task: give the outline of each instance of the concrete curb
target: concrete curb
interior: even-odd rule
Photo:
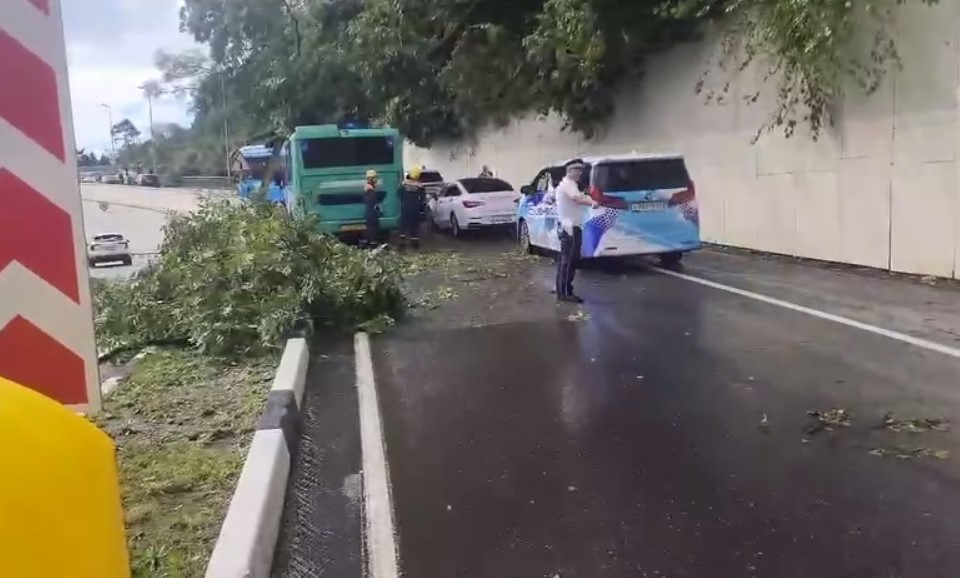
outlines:
[[[118,388],[120,384],[128,378],[134,367],[150,353],[149,349],[143,349],[128,362],[124,364],[125,374],[107,379],[101,382],[101,396],[105,398],[110,395]]]
[[[295,338],[287,341],[264,411],[250,446],[248,454],[205,574],[206,578],[266,578],[270,575],[281,519],[292,457],[297,441],[306,374],[309,361],[309,353],[306,338]]]
[[[396,578],[400,575],[392,492],[373,364],[369,337],[365,332],[355,334],[354,343],[359,409],[362,461],[364,508],[364,540],[366,556],[366,575],[370,578]]]

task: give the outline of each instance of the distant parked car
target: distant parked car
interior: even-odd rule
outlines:
[[[140,186],[153,187],[160,187],[161,185],[158,175],[154,174],[139,174],[136,180],[136,184]]]
[[[516,222],[516,208],[522,196],[508,182],[495,178],[463,178],[444,185],[436,199],[430,200],[429,214],[432,225],[438,229],[449,229],[454,236],[458,236],[465,230],[494,226],[511,225]]]
[[[102,176],[101,182],[105,184],[123,184],[123,179],[122,175],[118,174],[106,174]]]
[[[116,262],[120,262],[124,265],[128,266],[132,265],[132,257],[129,247],[129,242],[122,234],[116,233],[105,233],[94,236],[88,248],[88,263],[92,268],[101,263]]]

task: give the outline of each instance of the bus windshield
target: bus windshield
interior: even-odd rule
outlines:
[[[394,163],[395,154],[394,145],[394,140],[392,136],[365,136],[361,137],[332,137],[303,139],[300,144],[303,167],[308,170],[342,167],[363,167],[389,165]]]
[[[244,158],[248,168],[243,172],[246,179],[263,180],[269,160],[268,158]]]

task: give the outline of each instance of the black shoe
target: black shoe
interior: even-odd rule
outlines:
[[[584,303],[583,299],[575,295],[569,294],[571,295],[562,295],[558,296],[558,301],[572,303],[580,304]]]

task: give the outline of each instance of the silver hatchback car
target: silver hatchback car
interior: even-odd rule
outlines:
[[[88,247],[88,260],[89,266],[94,267],[100,263],[119,262],[127,266],[132,265],[132,255],[129,248],[129,242],[122,234],[116,233],[106,233],[95,235]]]

